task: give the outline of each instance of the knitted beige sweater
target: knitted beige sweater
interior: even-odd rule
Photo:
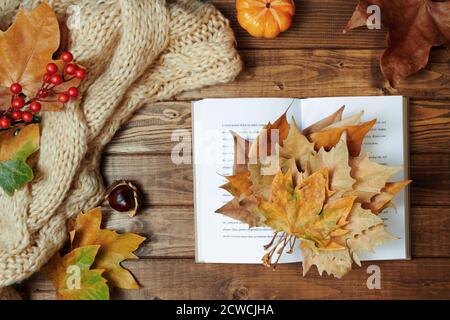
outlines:
[[[75,216],[80,210],[88,210],[100,202],[104,189],[99,171],[99,160],[103,149],[121,125],[144,104],[170,98],[183,91],[232,80],[241,71],[241,61],[234,47],[234,37],[226,19],[211,5],[192,0],[167,1],[161,0],[49,0],[50,4],[57,14],[61,24],[65,23],[69,6],[76,4],[80,11],[79,28],[69,30],[68,47],[77,59],[89,72],[82,89],[83,97],[80,102],[68,104],[64,112],[43,114],[41,145],[34,181],[11,197],[0,192],[0,296],[11,292],[1,288],[21,281],[40,269],[61,247],[67,236],[66,220]],[[34,8],[41,0],[0,0],[0,27],[4,30],[11,22],[21,3],[26,9]]]

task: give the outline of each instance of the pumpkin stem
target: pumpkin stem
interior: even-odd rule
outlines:
[[[271,5],[270,2],[266,2],[265,6],[266,6],[267,9],[269,9]]]

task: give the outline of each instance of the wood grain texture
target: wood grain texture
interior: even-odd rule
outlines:
[[[162,206],[160,207],[148,207],[141,211],[139,215],[131,218],[124,214],[118,213],[108,209],[104,208],[104,217],[105,227],[122,232],[133,232],[146,236],[147,240],[136,253],[141,257],[150,258],[195,258],[194,208],[189,206]],[[412,254],[413,258],[428,257],[445,257],[450,258],[450,207],[435,208],[431,207],[411,207],[411,236]]]
[[[109,184],[116,180],[124,179],[133,181],[140,185],[144,191],[146,205],[193,205],[193,186],[192,165],[175,165],[172,161],[170,155],[149,155],[117,154],[105,157],[103,165],[106,183]],[[410,159],[410,178],[415,181],[411,186],[411,201],[412,205],[429,206],[443,206],[450,205],[450,154],[411,154]]]
[[[312,48],[384,48],[386,45],[386,30],[367,30],[367,28],[361,28],[345,34],[342,33],[356,6],[357,1],[353,0],[319,0],[311,1],[295,0],[296,6],[296,14],[293,19],[293,24],[289,30],[281,34],[276,39],[260,39],[252,37],[243,29],[239,25],[236,17],[235,0],[212,0],[212,2],[230,21],[231,26],[235,32],[239,48],[282,48],[289,49]]]
[[[149,259],[125,263],[126,265],[140,281],[142,288],[138,290],[117,290],[112,297],[116,299],[263,299],[269,300],[278,299],[397,299],[450,299],[450,259],[416,259],[409,261],[375,262],[381,268],[382,290],[369,290],[366,285],[368,276],[366,270],[369,263],[363,263],[362,268],[356,268],[343,279],[339,280],[327,276],[319,277],[315,268],[303,279],[300,264],[280,265],[276,272],[261,265],[245,265],[195,264],[193,260],[183,259]],[[29,284],[27,290],[30,297],[34,299],[54,299],[54,292],[50,284],[41,274],[37,274]]]
[[[299,97],[353,96],[394,94],[418,98],[450,98],[450,50],[436,49],[432,51],[429,64],[425,69],[403,81],[394,89],[388,86],[381,73],[379,65],[379,58],[383,50],[342,50],[312,49],[310,50],[241,50],[240,52],[245,64],[245,68],[235,81],[231,83],[186,92],[177,96],[176,100],[193,100],[210,97]]]
[[[177,129],[190,133],[192,125],[190,102],[170,101],[156,103],[143,107],[116,135],[106,149],[106,154],[170,154],[175,144],[180,141],[179,137],[174,135]],[[410,153],[428,153],[432,152],[445,153],[450,153],[450,105],[447,100],[421,100],[411,99],[410,104]]]

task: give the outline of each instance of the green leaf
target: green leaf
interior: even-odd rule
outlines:
[[[34,153],[39,150],[39,146],[40,134],[39,125],[35,124],[29,125],[18,125],[6,131],[0,132],[0,186],[9,196],[13,196],[15,192],[29,182],[32,181],[34,176],[31,168],[27,163],[28,158]]]
[[[62,258],[58,255],[54,257],[44,269],[46,273],[52,280],[57,292],[57,298],[61,300],[109,300],[109,288],[106,279],[101,276],[104,270],[98,269],[91,269],[101,245],[92,245],[75,249]]]

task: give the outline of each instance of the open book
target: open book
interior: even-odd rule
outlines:
[[[269,228],[251,228],[247,225],[214,212],[233,197],[220,187],[227,182],[223,176],[232,174],[234,154],[232,131],[247,139],[254,139],[263,126],[277,119],[288,109],[288,119],[294,117],[298,126],[303,129],[329,115],[345,105],[344,118],[364,110],[363,122],[377,117],[377,122],[365,138],[360,155],[370,154],[370,158],[382,164],[402,166],[403,170],[393,176],[392,180],[403,180],[408,178],[408,131],[407,100],[399,96],[388,97],[346,97],[303,99],[265,98],[239,99],[208,99],[194,102],[192,106],[195,203],[196,237],[196,261],[210,263],[260,263],[264,252],[263,246],[271,240],[274,231]],[[407,189],[401,191],[393,200],[395,207],[386,209],[381,215],[389,232],[400,238],[377,247],[375,253],[360,256],[361,260],[377,260],[406,259],[410,258],[409,241],[409,219],[408,194]],[[284,254],[280,262],[296,262],[301,261],[300,249],[296,248],[293,254]]]

